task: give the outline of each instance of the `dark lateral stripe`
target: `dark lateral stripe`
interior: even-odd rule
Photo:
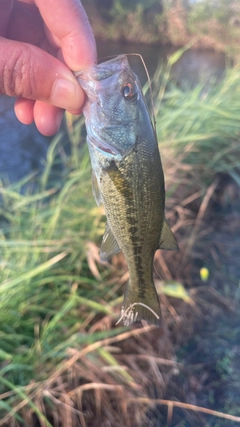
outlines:
[[[138,213],[135,208],[130,202],[134,199],[133,194],[133,190],[126,179],[122,173],[119,169],[114,161],[112,161],[107,171],[114,185],[117,190],[122,196],[125,204],[126,218],[127,223],[129,226],[128,231],[131,239],[133,252],[134,256],[135,269],[138,277],[138,281],[139,297],[144,299],[145,297],[146,286],[144,276],[144,270],[142,261],[142,246],[140,243],[140,239],[138,235],[138,230],[136,217]]]

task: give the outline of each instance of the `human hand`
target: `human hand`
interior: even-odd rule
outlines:
[[[74,114],[80,114],[84,99],[84,92],[71,71],[78,71],[93,65],[96,60],[96,46],[90,25],[85,12],[79,0],[0,0],[0,93],[18,97],[15,103],[15,112],[18,119],[25,124],[31,124],[34,120],[38,129],[43,135],[51,135],[58,131],[62,118],[65,109]]]

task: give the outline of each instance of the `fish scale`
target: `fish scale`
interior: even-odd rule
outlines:
[[[155,251],[159,248],[173,250],[178,249],[176,241],[165,219],[164,213],[165,201],[164,176],[156,136],[145,101],[138,78],[131,69],[125,55],[120,55],[114,59],[77,73],[78,80],[87,94],[87,99],[83,109],[86,121],[87,137],[93,172],[93,190],[97,204],[102,203],[105,209],[107,224],[100,252],[101,261],[108,261],[112,255],[122,250],[128,266],[130,279],[125,291],[124,302],[122,308],[121,317],[125,325],[129,325],[134,321],[143,319],[150,323],[160,324],[161,312],[158,298],[153,279],[153,262]]]

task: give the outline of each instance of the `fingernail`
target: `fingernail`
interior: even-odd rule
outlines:
[[[73,110],[81,107],[82,99],[81,90],[80,85],[75,84],[69,80],[59,79],[55,81],[52,89],[51,98],[51,102],[55,105],[68,110]]]

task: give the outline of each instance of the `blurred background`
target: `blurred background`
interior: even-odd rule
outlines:
[[[60,132],[51,139],[39,134],[34,125],[24,126],[16,120],[13,110],[14,99],[0,95],[0,426],[120,426],[188,427],[197,426],[234,426],[240,424],[240,318],[239,313],[240,291],[240,249],[239,240],[240,218],[240,77],[239,60],[240,32],[240,2],[228,0],[84,0],[83,4],[89,17],[97,42],[99,60],[111,55],[141,53],[150,75],[158,141],[165,175],[166,193],[166,216],[179,243],[180,253],[157,251],[155,259],[155,283],[160,298],[163,315],[163,328],[135,324],[128,328],[115,324],[119,317],[124,290],[129,277],[123,255],[114,256],[110,264],[100,264],[99,249],[105,226],[104,210],[96,205],[91,190],[91,168],[85,140],[86,136],[83,117],[65,116]],[[146,73],[139,57],[133,56],[128,58],[134,71],[139,75],[147,101],[151,102]]]

